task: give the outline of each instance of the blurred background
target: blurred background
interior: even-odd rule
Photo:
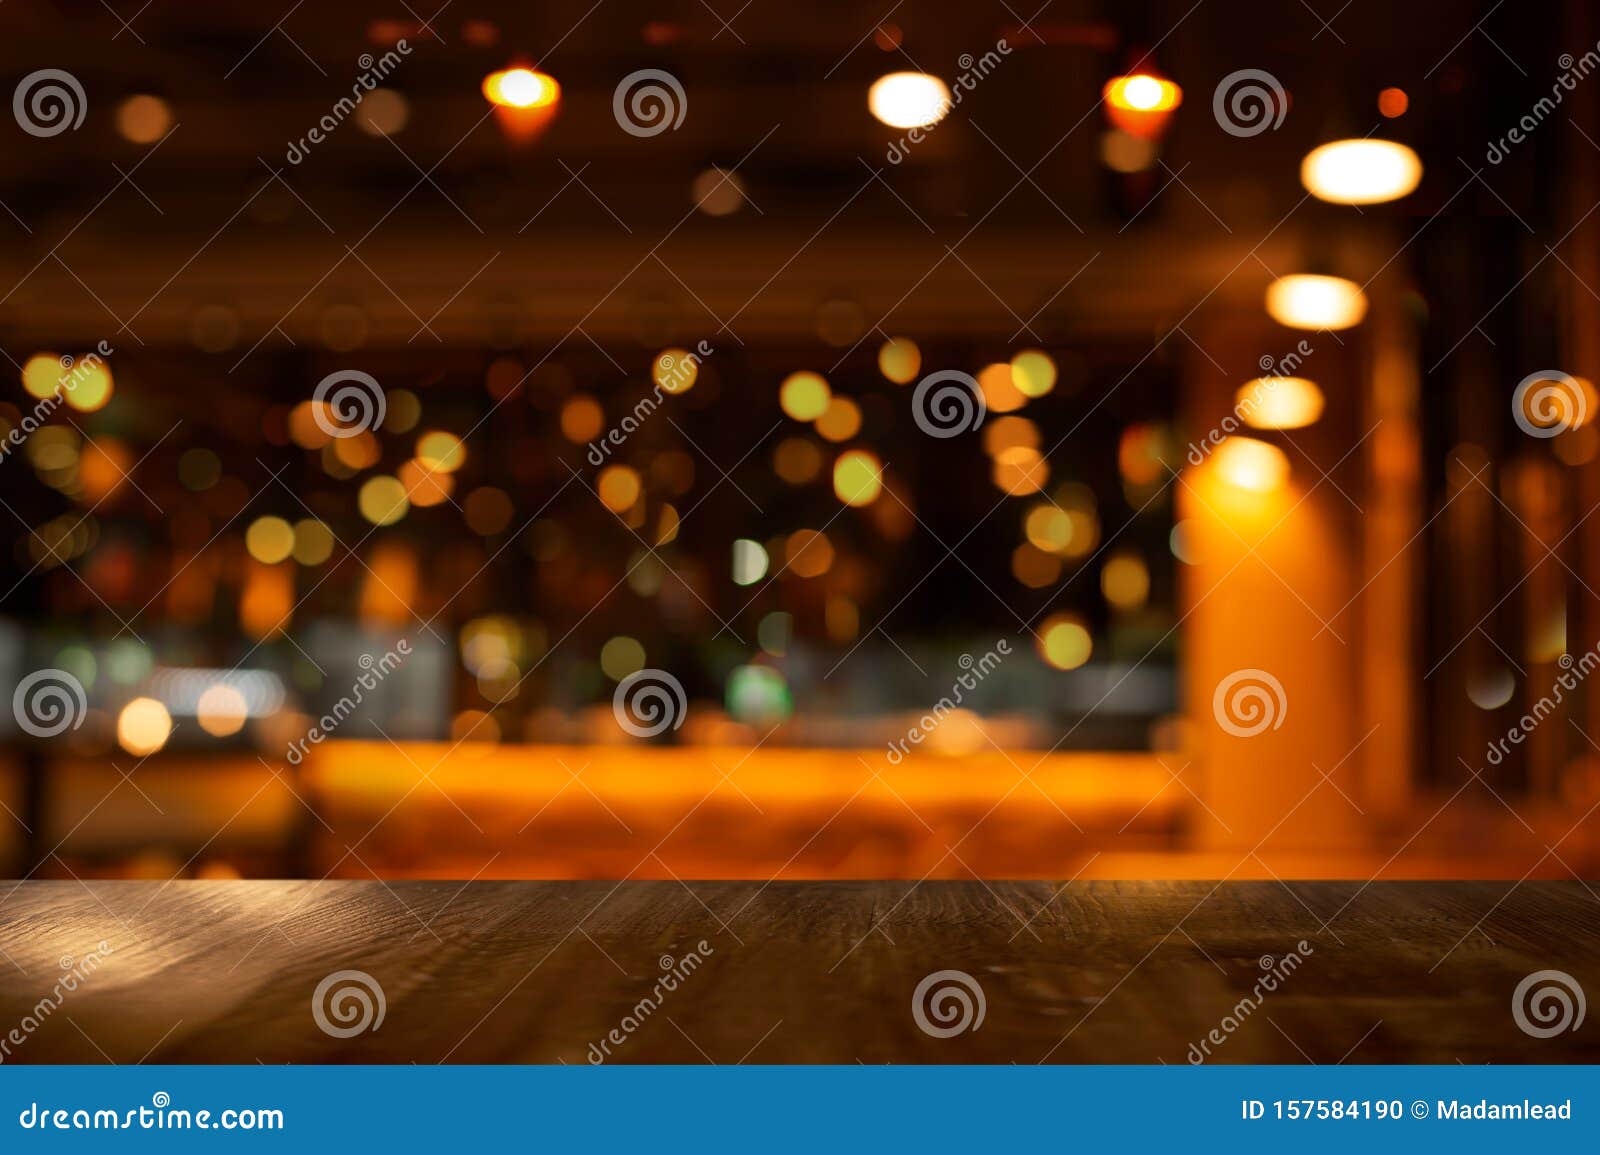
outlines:
[[[1590,813],[1600,798],[1600,604],[1600,440],[1589,376],[1600,371],[1600,20],[1585,4],[1428,6],[1102,3],[756,3],[344,4],[268,11],[84,1],[0,7],[6,82],[16,86],[0,177],[1,488],[7,529],[0,615],[0,857],[13,877],[1572,877],[1600,866]]]

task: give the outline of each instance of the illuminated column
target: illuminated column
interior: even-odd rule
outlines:
[[[1355,849],[1363,823],[1348,800],[1323,780],[1322,771],[1355,799],[1362,717],[1356,683],[1360,617],[1344,610],[1359,588],[1359,516],[1305,456],[1329,469],[1360,435],[1343,370],[1353,340],[1342,347],[1324,335],[1297,371],[1322,383],[1329,413],[1314,427],[1200,454],[1205,463],[1185,469],[1177,502],[1187,557],[1180,579],[1180,613],[1185,614],[1182,676],[1197,790],[1207,806],[1193,813],[1192,844],[1243,856],[1254,850],[1275,872],[1317,871],[1311,852]],[[1193,355],[1185,366],[1184,426],[1196,444],[1233,412],[1235,388],[1260,372],[1261,358],[1287,352],[1302,334],[1241,317],[1237,308],[1217,317],[1195,337],[1209,356]],[[1347,461],[1332,478],[1356,498],[1360,480]],[[1268,873],[1252,859],[1238,867],[1243,876]]]

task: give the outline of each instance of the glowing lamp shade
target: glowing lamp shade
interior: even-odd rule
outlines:
[[[497,122],[506,136],[517,142],[525,143],[540,135],[557,113],[561,96],[560,84],[548,74],[521,67],[490,73],[481,84],[484,96],[494,107]]]
[[[1259,378],[1242,386],[1237,392],[1235,408],[1247,425],[1260,429],[1299,429],[1313,424],[1321,417],[1325,404],[1323,393],[1315,383],[1307,379],[1294,377]]]
[[[497,106],[521,109],[547,107],[556,103],[560,97],[560,85],[549,75],[520,67],[491,73],[483,81],[482,90],[486,98]]]
[[[1360,323],[1367,312],[1368,302],[1363,290],[1353,282],[1339,277],[1303,274],[1283,277],[1268,285],[1265,302],[1268,313],[1279,323],[1290,327],[1313,330],[1343,330]]]
[[[1259,493],[1266,493],[1282,487],[1289,476],[1290,464],[1285,454],[1275,446],[1251,438],[1231,437],[1219,444],[1212,455],[1211,463],[1221,481],[1238,489]]]
[[[1301,166],[1301,179],[1305,188],[1319,199],[1338,204],[1362,205],[1387,202],[1406,196],[1416,188],[1422,176],[1422,164],[1416,153],[1408,147],[1394,142],[1374,139],[1350,139],[1324,144],[1306,155]]]
[[[905,129],[930,126],[942,120],[951,106],[951,93],[946,84],[935,76],[918,72],[896,72],[881,77],[869,88],[868,103],[872,116],[890,127]]]
[[[1182,101],[1182,89],[1169,80],[1146,73],[1114,77],[1103,88],[1103,96],[1108,118],[1115,127],[1134,136],[1148,138],[1159,136],[1172,112]]]

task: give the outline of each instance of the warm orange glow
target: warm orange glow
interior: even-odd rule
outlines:
[[[1021,496],[1038,492],[1049,480],[1049,464],[1035,448],[1018,446],[1001,451],[995,456],[992,473],[992,479],[997,488],[1012,496]]]
[[[964,819],[963,832],[1018,780],[1018,762],[1040,789],[1015,790],[1002,810],[1007,824],[984,823],[959,849],[961,859],[985,877],[1052,877],[1063,868],[1059,840],[1017,836],[1018,829],[1052,830],[1065,810],[1081,823],[1117,830],[1137,815],[1128,832],[1167,830],[1193,803],[1153,753],[1034,752],[1025,759],[950,721],[968,752],[951,758],[932,740],[913,747],[898,765],[888,763],[883,744],[855,749],[786,748],[723,728],[710,734],[730,743],[653,746],[644,758],[636,745],[453,745],[453,741],[404,743],[404,758],[388,741],[333,738],[306,753],[307,790],[327,799],[352,822],[352,843],[409,791],[409,807],[435,806],[465,826],[450,799],[487,827],[492,816],[506,838],[538,813],[514,849],[484,869],[492,850],[465,866],[462,879],[482,868],[485,877],[606,877],[683,878],[837,878],[863,874],[906,879],[972,877],[915,815],[942,830]],[[593,836],[592,812],[604,814],[595,796],[627,822],[642,845]],[[847,645],[853,636],[854,607],[844,598],[828,598],[828,616]],[[746,838],[732,838],[724,800],[730,796],[744,806]],[[777,832],[805,820],[812,832],[834,816],[822,837],[784,841]],[[682,841],[664,863],[640,857],[669,834]],[[760,810],[753,810],[717,772],[738,765],[736,783]],[[427,771],[440,790],[418,790],[414,763]],[[1099,870],[1101,877],[1124,877],[1121,858]],[[349,858],[334,876],[368,875]],[[1219,868],[1213,860],[1200,867],[1221,874],[1238,862],[1238,853]],[[578,767],[593,795],[570,781]],[[519,737],[517,722],[504,722],[506,739]],[[1004,746],[993,717],[982,724]],[[615,725],[607,702],[602,719]],[[692,711],[683,732],[697,725]]]
[[[1055,584],[1061,576],[1062,564],[1059,558],[1030,543],[1023,543],[1013,551],[1011,561],[1012,574],[1018,582],[1030,588],[1042,588]]]
[[[252,562],[248,568],[238,610],[240,625],[249,636],[259,640],[277,635],[290,624],[295,607],[293,568]]]
[[[1057,614],[1049,617],[1042,623],[1036,642],[1038,650],[1047,663],[1059,670],[1074,670],[1087,662],[1092,653],[1092,637],[1080,618],[1070,614]]]
[[[805,484],[816,477],[822,466],[822,453],[813,441],[799,437],[791,437],[780,442],[774,452],[773,460],[774,470],[781,479],[792,485]]]
[[[640,496],[642,485],[640,475],[633,468],[623,465],[611,465],[602,470],[597,480],[597,489],[602,503],[614,513],[623,513],[632,507]]]
[[[296,562],[305,566],[313,566],[321,564],[331,556],[334,544],[334,537],[327,525],[314,518],[306,518],[296,522],[293,528],[294,540],[292,555]]]
[[[525,68],[519,67],[490,73],[483,81],[482,90],[485,97],[492,103],[499,106],[518,109],[532,109],[552,106],[561,98],[560,84],[550,75]]]
[[[1312,150],[1301,163],[1301,179],[1305,188],[1320,199],[1337,204],[1363,205],[1387,202],[1406,196],[1415,189],[1421,180],[1423,169],[1418,155],[1406,145],[1378,139],[1348,139],[1329,143]]]
[[[1172,82],[1148,73],[1139,73],[1114,78],[1103,87],[1103,97],[1108,119],[1115,128],[1135,138],[1151,140],[1162,134],[1173,111],[1182,101],[1182,89]]]
[[[416,446],[416,458],[425,467],[439,473],[453,473],[466,462],[466,448],[461,438],[449,432],[436,430],[423,434],[418,440]]]
[[[1119,610],[1133,610],[1144,605],[1148,597],[1150,585],[1149,570],[1142,558],[1133,553],[1120,553],[1108,559],[1101,573],[1101,589],[1108,602]]]
[[[818,434],[828,441],[837,443],[849,440],[860,431],[862,417],[860,409],[855,402],[847,398],[835,396],[830,400],[827,408],[814,424]]]
[[[1136,423],[1124,429],[1119,440],[1118,457],[1118,468],[1125,481],[1133,485],[1150,485],[1166,476],[1164,452],[1166,445],[1161,426],[1149,423]]]
[[[797,421],[813,422],[825,413],[832,398],[831,390],[825,379],[813,372],[801,371],[789,375],[780,386],[780,404],[786,415]]]
[[[381,456],[381,447],[376,438],[369,432],[363,431],[353,436],[335,439],[331,447],[338,461],[352,470],[359,471],[376,465]]]
[[[110,401],[113,390],[112,374],[105,362],[97,357],[86,356],[64,373],[64,398],[70,407],[81,412],[94,412],[102,408]]]
[[[579,395],[571,398],[563,405],[560,416],[560,424],[563,436],[573,444],[584,444],[597,438],[603,430],[604,414],[599,402],[587,395]]]
[[[878,498],[882,489],[882,464],[874,454],[863,450],[851,450],[841,455],[835,464],[833,472],[833,484],[835,493],[839,500],[847,505],[858,507],[869,505]]]
[[[403,463],[397,472],[397,478],[409,503],[423,509],[448,501],[454,489],[455,479],[453,475],[432,470],[414,458]]]
[[[951,106],[951,94],[947,85],[938,78],[924,73],[905,71],[888,74],[878,79],[869,89],[868,104],[873,116],[890,127],[905,129],[930,126],[943,119]]]
[[[66,372],[58,355],[42,351],[29,357],[22,369],[22,381],[25,389],[32,396],[39,399],[50,397],[56,393]]]
[[[246,547],[251,556],[256,560],[265,564],[276,564],[288,558],[294,547],[294,532],[287,520],[274,516],[259,517],[250,524],[246,532]]]
[[[78,462],[78,479],[84,490],[84,496],[92,501],[98,501],[119,489],[128,479],[128,471],[137,464],[133,451],[119,439],[104,437],[84,443]]]
[[[879,348],[878,363],[880,371],[886,379],[897,384],[906,384],[915,379],[921,367],[921,351],[912,339],[902,338],[892,338]]]
[[[1296,429],[1312,425],[1321,417],[1325,404],[1322,392],[1314,382],[1302,378],[1285,377],[1281,378],[1260,378],[1241,386],[1236,395],[1234,407],[1246,424],[1257,429]]]
[[[326,430],[337,426],[329,409],[324,403],[307,399],[295,406],[288,416],[288,431],[291,439],[296,445],[306,449],[320,449],[334,439]]]
[[[1181,87],[1169,81],[1146,73],[1115,77],[1104,86],[1103,95],[1108,104],[1120,108],[1140,112],[1166,111],[1178,107],[1182,98]]]
[[[1252,438],[1230,437],[1218,445],[1211,458],[1211,464],[1220,479],[1233,487],[1265,494],[1286,484],[1290,471],[1290,464],[1284,453],[1275,446]]]
[[[158,97],[147,94],[135,94],[124,99],[117,107],[115,117],[117,130],[126,140],[138,144],[152,144],[166,134],[173,120],[170,104]]]
[[[362,575],[358,607],[358,614],[363,624],[371,626],[383,625],[400,626],[413,620],[417,608],[420,579],[418,558],[414,550],[402,542],[378,543],[368,559],[368,567]]]
[[[1008,413],[1021,408],[1029,399],[1015,383],[1013,367],[1007,363],[994,363],[984,367],[976,377],[983,394],[987,409],[994,413]]]
[[[1023,417],[1005,416],[985,423],[983,430],[983,443],[985,451],[993,456],[1012,448],[1019,447],[1037,449],[1041,440],[1037,427],[1031,420]]]
[[[1072,540],[1072,522],[1068,512],[1052,504],[1041,504],[1030,509],[1024,523],[1024,531],[1029,541],[1040,550],[1055,553],[1064,551]]]
[[[668,393],[688,392],[697,381],[699,365],[698,359],[687,351],[680,348],[669,348],[662,351],[652,362],[651,372],[653,383]]]
[[[1360,323],[1367,311],[1368,301],[1361,287],[1349,280],[1332,276],[1298,274],[1280,278],[1271,283],[1266,290],[1266,310],[1277,322],[1290,327],[1315,330],[1342,330]]]
[[[136,757],[144,757],[159,751],[166,743],[172,731],[172,721],[167,708],[159,701],[146,697],[139,697],[128,702],[118,715],[117,726],[118,741],[124,750]]]
[[[789,571],[802,578],[819,577],[830,569],[834,560],[834,549],[826,535],[818,530],[802,529],[790,535],[785,546]]]
[[[221,683],[209,686],[200,696],[196,708],[198,725],[207,733],[217,737],[231,736],[242,729],[248,716],[248,707],[244,697],[236,687]]]
[[[392,524],[404,518],[409,510],[410,502],[406,487],[397,477],[381,475],[372,478],[363,484],[358,493],[358,507],[363,517],[373,524],[379,526]]]
[[[1021,393],[1030,398],[1037,398],[1050,392],[1056,384],[1057,370],[1054,362],[1047,353],[1035,348],[1017,353],[1011,360],[1012,382]]]
[[[1386,118],[1396,118],[1402,115],[1409,109],[1409,95],[1402,89],[1398,87],[1386,87],[1380,93],[1378,99],[1379,112]]]

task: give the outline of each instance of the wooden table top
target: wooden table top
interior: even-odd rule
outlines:
[[[5,1062],[587,1062],[597,1055],[620,1062],[1098,1062],[1183,1064],[1208,1042],[1211,1062],[1600,1062],[1600,1022],[1539,1039],[1518,1027],[1512,995],[1534,971],[1564,971],[1591,994],[1600,993],[1600,899],[1583,883],[928,882],[750,883],[646,882],[32,882],[0,885],[0,1057]],[[382,1023],[363,1025],[352,982],[382,989]],[[965,975],[938,977],[914,1014],[918,984],[945,970]],[[362,973],[330,980],[314,1015],[317,987],[341,970]]]

